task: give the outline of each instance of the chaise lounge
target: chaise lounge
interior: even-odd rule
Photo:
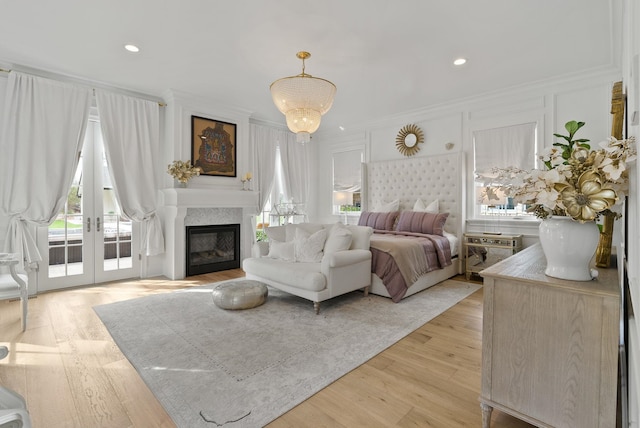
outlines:
[[[265,230],[269,241],[257,241],[252,250],[252,257],[244,260],[242,266],[247,278],[259,281],[286,292],[313,301],[316,314],[320,311],[320,302],[359,289],[364,289],[366,296],[371,282],[371,255],[369,244],[372,228],[363,226],[332,224],[303,223],[269,227]]]

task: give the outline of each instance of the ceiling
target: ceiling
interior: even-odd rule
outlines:
[[[306,73],[332,81],[339,88],[332,109],[324,116],[320,129],[330,130],[342,126],[347,128],[406,112],[532,82],[585,72],[619,68],[621,0],[326,0],[320,1],[298,0],[91,0],[5,0],[0,3],[0,67],[25,70],[35,69],[161,98],[169,89],[199,95],[214,102],[251,111],[255,119],[282,124],[286,121],[271,102],[269,85],[278,78],[301,73],[301,64],[295,53],[304,49],[313,55],[306,62]],[[140,46],[140,53],[132,54],[122,47],[129,42]],[[469,61],[464,66],[454,67],[452,61],[461,56]]]

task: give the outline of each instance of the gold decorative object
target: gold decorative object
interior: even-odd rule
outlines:
[[[396,138],[396,147],[404,156],[411,156],[417,153],[420,149],[419,144],[424,142],[424,133],[419,127],[413,124],[411,124],[403,127],[399,132]]]
[[[192,166],[190,160],[185,161],[175,160],[172,164],[168,165],[167,173],[176,179],[181,185],[185,185],[193,176],[199,176],[201,171],[199,167]]]
[[[602,227],[596,252],[596,267],[609,268],[611,261],[611,251],[614,223],[617,216],[614,212],[609,211],[602,217],[604,218]],[[611,109],[612,119],[612,136],[618,139],[622,139],[622,133],[624,117],[624,112],[625,96],[622,89],[622,81],[615,83],[612,89]]]
[[[603,215],[603,220],[602,229],[600,232],[598,244],[596,250],[596,267],[607,268],[610,266],[611,260],[612,242],[614,223],[617,215],[613,212],[610,211]]]
[[[298,75],[282,78],[272,83],[270,88],[274,104],[286,117],[287,125],[290,130],[297,134],[297,141],[305,143],[310,141],[310,134],[317,130],[321,121],[321,116],[328,112],[332,105],[336,90],[336,86],[331,82],[325,79],[314,77],[305,73],[305,61],[312,55],[308,52],[302,51],[297,53],[297,57],[302,60],[302,73]]]

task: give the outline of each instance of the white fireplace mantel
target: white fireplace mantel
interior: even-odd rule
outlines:
[[[184,188],[168,188],[162,190],[165,206],[173,206],[189,208],[255,208],[258,204],[258,192],[229,189]]]
[[[258,192],[229,189],[191,188],[167,188],[162,190],[163,215],[165,228],[165,234],[166,262],[164,266],[164,275],[172,279],[183,279],[186,274],[186,246],[185,219],[188,208],[242,208],[241,231],[241,259],[249,256],[253,240],[252,234],[251,217],[255,214],[258,203]]]

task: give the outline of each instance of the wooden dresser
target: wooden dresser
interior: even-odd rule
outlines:
[[[620,295],[617,268],[599,269],[599,277],[592,281],[569,281],[549,277],[544,274],[546,260],[538,243],[480,272],[484,279],[481,404],[483,413],[483,428],[489,428],[491,413],[494,408],[512,415],[537,426],[561,428],[615,427],[620,316]]]

